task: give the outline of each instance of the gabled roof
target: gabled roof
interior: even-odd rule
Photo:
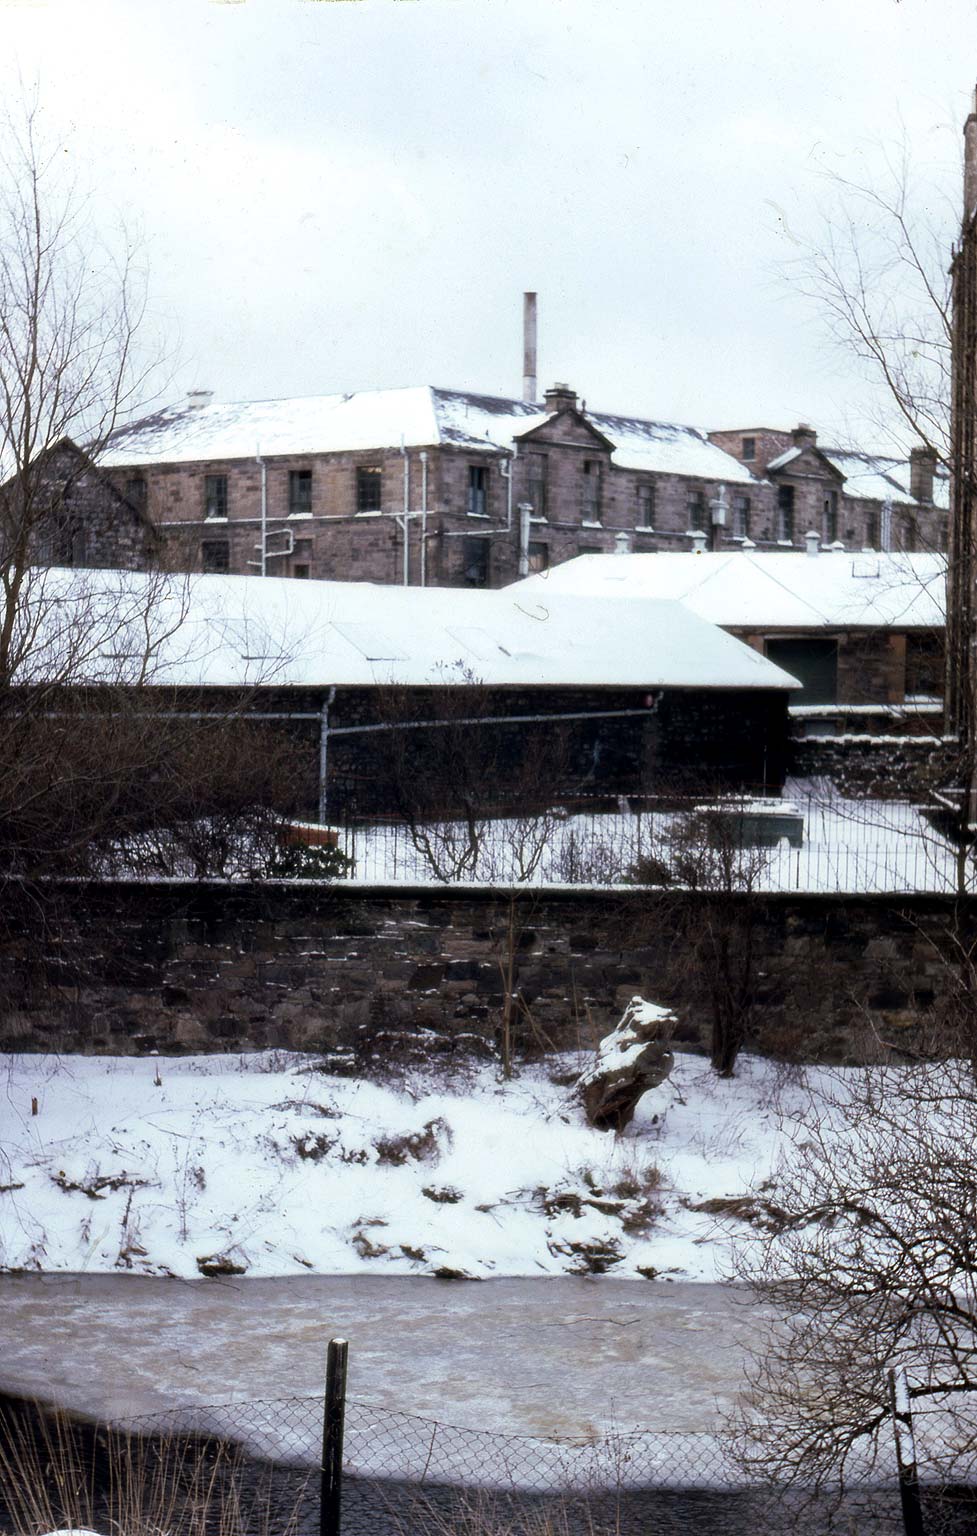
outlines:
[[[745,645],[675,602],[647,602],[508,590],[480,591],[236,576],[155,577],[129,572],[58,571],[45,573],[49,597],[60,581],[66,593],[82,594],[90,609],[134,616],[134,644],[142,657],[141,593],[152,593],[152,624],[162,638],[153,682],[170,685],[368,686],[388,683],[411,686],[454,686],[472,681],[495,687],[575,687],[787,690],[798,686],[790,676]],[[118,677],[121,641],[118,623],[109,626],[105,670]],[[90,676],[97,681],[102,663],[94,656]]]
[[[879,628],[940,628],[945,622],[945,556],[930,554],[848,554],[827,551],[813,558],[806,553],[750,552],[582,555],[515,584],[506,590],[542,600],[565,594],[609,598],[615,596],[632,604],[641,600],[675,600],[699,616],[723,627],[745,629]]]
[[[799,459],[807,453],[820,460],[831,476],[843,479],[843,473],[824,450],[820,449],[816,444],[806,443],[789,448],[767,464],[767,473],[776,473],[794,466]]]
[[[52,478],[69,479],[62,468],[66,458],[74,461],[73,479],[85,474],[97,480],[103,493],[138,521],[146,531],[156,537],[157,531],[144,509],[135,503],[121,491],[104,471],[102,462],[93,458],[87,451],[68,436],[63,436],[39,451],[31,462],[32,468],[42,468],[50,460],[54,466]],[[3,484],[14,483],[15,476]]]
[[[551,413],[519,400],[423,386],[410,388],[267,401],[168,407],[116,432],[100,462],[111,467],[157,463],[184,463],[253,458],[258,450],[266,456],[426,447],[455,445],[468,451],[511,452],[516,440],[554,419]],[[587,411],[584,419],[613,446],[612,462],[622,468],[692,476],[731,483],[753,483],[756,479],[748,468],[714,444],[697,428]]]
[[[907,459],[825,447],[823,454],[844,477],[844,494],[851,497],[921,506],[910,492],[910,465]],[[949,478],[944,469],[939,465],[934,478],[933,505],[942,510],[949,510]]]

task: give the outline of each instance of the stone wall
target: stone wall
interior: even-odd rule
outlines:
[[[866,798],[909,800],[925,799],[937,788],[952,787],[958,783],[960,747],[955,737],[850,734],[831,737],[812,737],[794,740],[790,746],[789,771],[799,778],[829,778],[841,793],[857,799]]]
[[[524,1004],[516,1028],[523,1046],[591,1044],[617,1017],[634,992],[675,1007],[681,1018],[679,1041],[693,1046],[707,1037],[710,999],[705,968],[690,956],[687,934],[705,914],[666,893],[579,891],[505,894],[483,890],[346,888],[336,886],[125,883],[53,891],[41,942],[33,909],[29,967],[12,942],[4,965],[0,1047],[10,1050],[116,1053],[238,1051],[270,1047],[380,1055],[402,1048],[406,1034],[425,1053],[491,1048],[502,1012],[502,961],[511,939],[516,957],[515,983]],[[746,914],[757,949],[757,1009],[750,1044],[787,1057],[860,1058],[875,1028],[884,1039],[911,1041],[939,1007],[950,973],[936,951],[950,919],[950,904],[937,898],[727,897],[725,910],[739,923]],[[976,910],[972,905],[963,918],[972,930]]]

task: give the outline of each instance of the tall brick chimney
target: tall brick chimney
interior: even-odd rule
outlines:
[[[526,291],[524,295],[523,318],[523,402],[535,405],[537,397],[537,293]]]
[[[545,391],[545,404],[548,412],[553,413],[568,409],[573,410],[577,408],[577,393],[564,383],[557,383]]]
[[[975,90],[970,113],[965,121],[964,130],[964,188],[963,227],[966,228],[977,209],[977,90]]]
[[[791,435],[794,446],[801,448],[815,447],[817,443],[817,432],[809,425],[805,423],[800,423],[792,430]]]
[[[931,503],[933,499],[933,490],[937,455],[933,448],[926,446],[917,446],[910,451],[910,493],[915,500],[924,503]]]

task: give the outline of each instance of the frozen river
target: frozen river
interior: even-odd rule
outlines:
[[[741,1384],[745,1345],[757,1332],[758,1314],[745,1297],[718,1286],[555,1277],[448,1283],[427,1278],[363,1276],[183,1281],[129,1276],[24,1274],[0,1276],[0,1390],[39,1397],[98,1417],[122,1417],[178,1405],[314,1394],[321,1390],[327,1339],[338,1333],[350,1339],[350,1396],[384,1406],[478,1427],[544,1436],[588,1434],[598,1421],[696,1433],[716,1427],[718,1407],[732,1403]]]

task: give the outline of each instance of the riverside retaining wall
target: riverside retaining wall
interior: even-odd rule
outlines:
[[[65,886],[55,893],[41,923],[32,911],[30,933],[8,944],[0,981],[0,1048],[125,1054],[245,1051],[270,1047],[330,1052],[394,1054],[410,1035],[425,1052],[492,1048],[503,1005],[503,966],[511,943],[519,998],[517,1032],[524,1045],[590,1045],[636,992],[679,1010],[679,1039],[690,1045],[709,1038],[711,969],[693,949],[698,911],[666,892],[573,890],[507,894],[478,889],[372,888],[308,884],[159,883]],[[954,915],[951,901],[941,898],[792,896],[726,897],[734,949],[748,938],[755,947],[755,1018],[750,1044],[783,1055],[860,1059],[875,1035],[908,1042],[940,1012],[953,978],[939,951]],[[973,928],[973,906],[955,918]],[[701,906],[702,920],[715,921],[716,909]]]

